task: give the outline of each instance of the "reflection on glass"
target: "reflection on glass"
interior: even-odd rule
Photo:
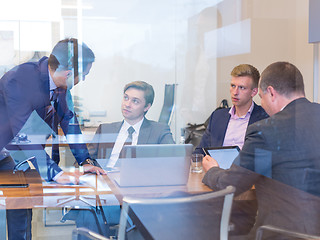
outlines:
[[[159,139],[162,134],[151,124],[151,136],[148,140],[141,132],[145,123],[161,119],[161,111],[166,94],[165,85],[175,85],[174,110],[164,129],[171,143],[180,139],[181,132],[188,124],[202,125],[222,100],[226,99],[234,105],[230,91],[230,70],[240,64],[251,64],[261,71],[272,62],[284,60],[294,63],[304,75],[306,99],[311,99],[314,90],[314,102],[318,101],[317,89],[313,87],[313,65],[316,71],[319,66],[313,63],[313,54],[317,52],[317,43],[309,45],[308,40],[309,4],[304,0],[254,0],[250,1],[236,0],[227,1],[217,0],[107,1],[93,0],[71,1],[64,0],[58,1],[32,0],[26,1],[14,0],[1,5],[0,24],[0,76],[4,75],[13,67],[25,62],[37,61],[44,56],[50,56],[50,51],[58,40],[73,37],[85,42],[91,47],[97,57],[91,69],[79,67],[80,80],[90,70],[84,81],[66,92],[68,109],[75,113],[69,123],[67,136],[58,128],[53,132],[38,113],[33,113],[21,122],[21,126],[11,132],[9,137],[1,135],[1,143],[0,168],[12,169],[15,161],[21,161],[29,157],[36,156],[42,178],[47,178],[51,155],[65,169],[74,169],[73,162],[82,163],[79,156],[88,154],[85,146],[77,148],[77,144],[91,143],[89,160],[98,159],[103,167],[117,168],[122,154],[122,144],[117,143],[122,121],[131,114],[119,110],[123,96],[123,86],[129,82],[140,80],[147,82],[152,86],[156,94],[154,101],[143,121],[140,130],[135,129],[129,142],[139,145],[162,143]],[[318,184],[314,182],[317,178],[317,164],[311,164],[304,158],[280,171],[275,171],[273,159],[275,153],[281,152],[284,159],[293,159],[299,155],[292,144],[286,149],[274,137],[272,141],[278,150],[255,148],[254,156],[259,156],[249,168],[260,174],[256,186],[257,196],[262,192],[266,193],[263,197],[266,201],[258,204],[255,200],[247,199],[243,202],[235,200],[232,223],[236,223],[231,235],[244,235],[248,233],[256,221],[255,214],[271,207],[269,212],[286,211],[282,217],[299,222],[301,228],[293,229],[305,233],[318,233],[311,228],[318,226],[317,205]],[[104,223],[106,217],[112,228],[104,224],[98,225],[94,218],[88,219],[98,232],[106,236],[116,235],[114,228],[119,222],[119,202],[103,214],[96,210],[100,223]],[[147,192],[140,195],[151,197],[169,195],[176,190],[197,193],[211,190],[201,182],[203,174],[189,174],[189,183],[182,188],[171,187],[171,192],[159,193],[158,188],[149,187]],[[127,188],[125,193],[114,185],[107,175],[101,177],[108,185],[121,204],[122,196],[139,193],[138,189]],[[311,137],[305,137],[302,146],[310,146],[307,152],[314,153],[314,159],[318,158],[316,149],[317,135],[315,130]],[[303,136],[312,123],[309,117],[316,115],[315,111],[305,115],[310,124],[302,131],[291,131],[285,138],[297,140],[296,136]],[[34,100],[40,91],[33,83],[31,87],[23,86],[17,94],[22,97],[27,91]],[[281,184],[291,182],[302,177],[304,181],[298,190]],[[33,216],[33,224],[41,228],[36,219],[42,219],[42,206],[48,203],[48,207],[53,206],[49,200],[44,204],[35,205],[39,210],[41,217]],[[65,231],[54,231],[53,236],[62,239],[76,227],[72,226]],[[215,129],[211,123],[207,131],[212,130],[224,131],[228,126],[215,122]],[[194,148],[198,146],[204,130],[195,132]],[[32,111],[27,107],[18,107],[13,110],[17,115]],[[0,122],[0,129],[11,129],[10,121],[6,119]],[[68,78],[71,87],[75,82],[76,72],[72,69]],[[242,140],[248,125],[236,128]],[[286,174],[294,169],[301,169],[300,173],[288,178]],[[284,218],[275,216],[273,223],[281,226]],[[298,112],[294,109],[295,114],[287,121],[296,123]],[[245,143],[229,139],[225,140],[233,145],[239,145]],[[252,98],[258,106],[262,102],[257,95]],[[14,160],[9,157],[7,149],[1,149],[10,142],[8,147]],[[18,141],[23,151],[13,150]],[[124,131],[122,142],[127,142],[128,133]],[[5,240],[6,232],[1,229],[0,238]],[[217,146],[214,142],[207,141],[208,147]],[[238,175],[232,175],[234,182],[240,181]],[[311,7],[311,13],[318,13],[317,7]],[[78,220],[85,220],[87,216],[79,214]],[[94,209],[83,203],[82,209]],[[31,132],[20,129],[24,124]],[[2,91],[0,97],[0,113],[2,105]],[[52,110],[54,106],[49,103],[45,105]],[[27,228],[22,224],[14,224],[21,226],[23,231]],[[44,102],[35,100],[35,106]],[[109,176],[118,174],[118,168]],[[30,211],[23,216],[31,218]],[[97,205],[94,198],[89,204]],[[250,179],[251,171],[245,176]],[[156,220],[157,226],[164,226]],[[237,186],[237,191],[241,190],[242,186]],[[12,214],[17,218],[19,212]],[[5,203],[1,196],[0,203]],[[102,200],[102,205],[109,205]],[[9,232],[13,232],[9,224]],[[70,48],[71,56],[74,49]],[[158,141],[151,141],[151,137]],[[318,1],[309,1],[313,4]]]

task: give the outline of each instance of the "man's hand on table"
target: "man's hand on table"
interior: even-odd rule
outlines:
[[[107,172],[99,167],[89,164],[85,164],[81,166],[80,165],[79,170],[77,168],[75,172],[63,172],[59,175],[57,175],[55,181],[60,184],[74,184],[78,185],[80,181],[80,177],[84,175],[84,173],[88,173],[88,172],[97,174],[98,175],[106,175],[107,173]]]
[[[84,164],[83,167],[84,172],[88,172],[95,173],[98,175],[103,174],[101,175],[106,175],[107,173],[106,171],[101,168],[100,168],[96,166],[94,166],[90,164]]]
[[[206,172],[213,167],[219,167],[219,166],[216,160],[210,156],[209,155],[205,155],[207,156],[204,156],[202,163],[203,168],[204,172]]]
[[[79,178],[84,174],[76,170],[76,172],[63,172],[55,181],[60,184],[77,184],[75,185],[79,184]]]

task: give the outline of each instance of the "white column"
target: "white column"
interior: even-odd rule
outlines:
[[[318,43],[314,43],[313,46],[313,56],[314,54],[313,63],[314,64],[313,71],[313,100],[314,102],[318,102],[318,94],[319,70],[319,45]]]

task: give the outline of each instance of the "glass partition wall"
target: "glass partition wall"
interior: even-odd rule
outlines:
[[[308,42],[309,3],[303,0],[118,0],[12,0],[2,2],[0,12],[0,76],[4,74],[13,67],[26,61],[38,61],[41,57],[49,55],[54,45],[60,40],[66,38],[76,38],[86,43],[95,53],[95,61],[88,76],[70,91],[73,103],[83,135],[88,139],[92,139],[96,130],[100,124],[122,121],[121,103],[125,84],[135,81],[145,81],[154,87],[155,99],[145,118],[158,122],[163,113],[176,143],[182,143],[181,136],[188,124],[203,124],[225,98],[232,107],[229,90],[232,68],[243,63],[253,64],[261,73],[271,62],[282,61],[291,62],[299,68],[304,78],[306,96],[309,100],[317,102],[313,97],[314,46]],[[63,167],[73,166],[75,160],[68,147],[60,147],[61,163]],[[52,237],[59,236],[63,239],[70,239],[72,229],[76,227],[71,223],[66,236],[45,230]],[[50,239],[50,237],[42,236],[38,226],[33,223],[33,239]],[[166,100],[173,96],[172,111],[162,111]],[[174,95],[165,94],[166,85],[174,85]],[[21,157],[13,151],[12,154],[17,162],[27,156]],[[44,219],[51,214],[44,209],[43,214]],[[260,98],[256,94],[254,101],[260,105]],[[62,227],[59,221],[51,226]],[[47,147],[46,152],[51,153],[51,147]]]
[[[173,115],[170,119],[170,126],[176,141],[179,142],[181,131],[187,123],[198,124],[203,123],[220,103],[222,99],[227,99],[230,106],[229,87],[230,73],[233,67],[242,63],[249,63],[255,66],[261,71],[269,64],[275,61],[283,60],[295,63],[301,70],[305,78],[307,97],[312,99],[313,47],[308,41],[308,3],[304,1],[253,1],[234,0],[222,1],[218,0],[204,1],[97,1],[91,0],[21,1],[16,0],[9,3],[4,3],[1,12],[1,35],[2,55],[1,74],[19,63],[34,60],[49,54],[52,48],[59,40],[69,37],[76,37],[91,47],[97,58],[87,79],[72,89],[72,93],[81,123],[85,127],[97,127],[99,123],[118,121],[122,119],[120,108],[123,88],[126,83],[139,80],[149,82],[155,88],[155,101],[146,116],[155,121],[159,120],[164,98],[165,84],[176,84],[176,90]],[[254,98],[259,103],[259,97]],[[22,7],[17,10],[16,5]]]

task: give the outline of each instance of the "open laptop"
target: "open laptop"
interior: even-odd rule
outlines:
[[[157,186],[184,185],[187,183],[190,169],[190,160],[193,148],[191,144],[157,144],[155,145],[148,145],[124,146],[125,157],[120,159],[120,171],[119,178],[114,179],[120,187]]]
[[[226,146],[224,147],[219,147],[205,148],[203,149],[205,153],[209,155],[213,158],[218,162],[220,168],[225,169],[229,169],[233,163],[235,159],[239,154],[240,149],[239,148],[238,146]]]

